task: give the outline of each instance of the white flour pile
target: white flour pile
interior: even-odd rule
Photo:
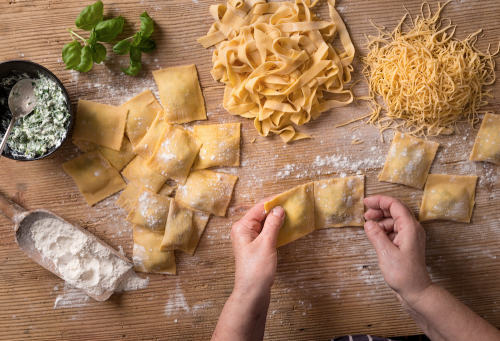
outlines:
[[[45,218],[35,222],[31,230],[35,246],[45,258],[53,262],[65,281],[78,288],[93,295],[100,295],[107,291],[137,290],[148,285],[148,279],[143,280],[136,276],[130,265],[115,255],[102,245],[82,232],[56,218]],[[120,284],[125,277],[121,286]]]

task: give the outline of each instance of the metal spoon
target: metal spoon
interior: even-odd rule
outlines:
[[[9,95],[8,102],[9,108],[13,116],[11,121],[0,145],[0,157],[4,149],[8,138],[16,122],[19,118],[23,117],[32,112],[36,104],[36,97],[34,94],[34,90],[38,80],[28,79],[22,79],[14,85]]]

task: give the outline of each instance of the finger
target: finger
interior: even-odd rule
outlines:
[[[279,231],[283,224],[285,216],[285,212],[283,208],[278,206],[271,210],[267,217],[263,228],[261,233],[258,238],[268,243],[270,247],[275,248],[276,246],[277,238]]]
[[[385,212],[389,212],[391,217],[395,219],[401,218],[405,220],[414,220],[415,218],[413,212],[406,204],[399,200],[391,197],[378,195],[370,197],[364,199],[364,204],[372,209],[377,209],[381,210]]]
[[[394,232],[398,232],[394,230],[395,223],[395,219],[391,218],[384,218],[384,219],[377,221],[377,224],[384,229],[386,233]]]
[[[389,253],[390,254],[397,249],[395,245],[391,242],[384,229],[375,222],[370,220],[365,223],[364,228],[367,235],[369,239],[373,245],[376,251],[379,258]]]
[[[381,209],[371,209],[371,208],[366,212],[365,213],[365,219],[368,220],[372,220],[377,221],[385,217],[390,217],[390,212],[379,210]]]
[[[266,215],[264,207],[265,202],[270,200],[273,198],[269,198],[265,199],[254,206],[245,214],[243,218],[242,218],[237,222],[243,225],[248,229],[252,230],[258,233],[260,233],[262,229],[262,221],[265,219]]]
[[[397,235],[395,232],[391,232],[387,234],[387,236],[389,239],[390,240],[394,243],[394,241]]]

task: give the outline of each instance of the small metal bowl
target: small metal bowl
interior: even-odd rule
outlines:
[[[31,78],[35,79],[39,78],[39,74],[43,75],[57,83],[62,90],[65,97],[68,110],[70,117],[66,126],[66,136],[59,146],[55,146],[49,149],[45,154],[31,158],[21,156],[13,155],[8,145],[6,146],[2,156],[19,161],[35,161],[46,157],[54,153],[64,142],[67,138],[74,122],[74,120],[70,98],[62,82],[50,71],[46,68],[33,62],[21,60],[13,60],[0,63],[0,81],[5,78],[12,76],[15,73],[27,73]],[[0,104],[0,123],[3,120],[9,107],[6,99],[4,105]],[[3,93],[3,90],[0,86],[0,97],[8,97],[9,94]],[[5,129],[0,125],[0,130],[2,137],[5,132]]]

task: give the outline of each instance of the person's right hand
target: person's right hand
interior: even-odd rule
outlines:
[[[415,217],[411,209],[402,202],[390,197],[377,195],[363,199],[364,203],[369,209],[365,214],[365,231],[377,253],[380,268],[386,282],[396,293],[399,299],[411,304],[413,300],[418,300],[423,291],[433,284],[426,268],[425,259],[425,231]]]

